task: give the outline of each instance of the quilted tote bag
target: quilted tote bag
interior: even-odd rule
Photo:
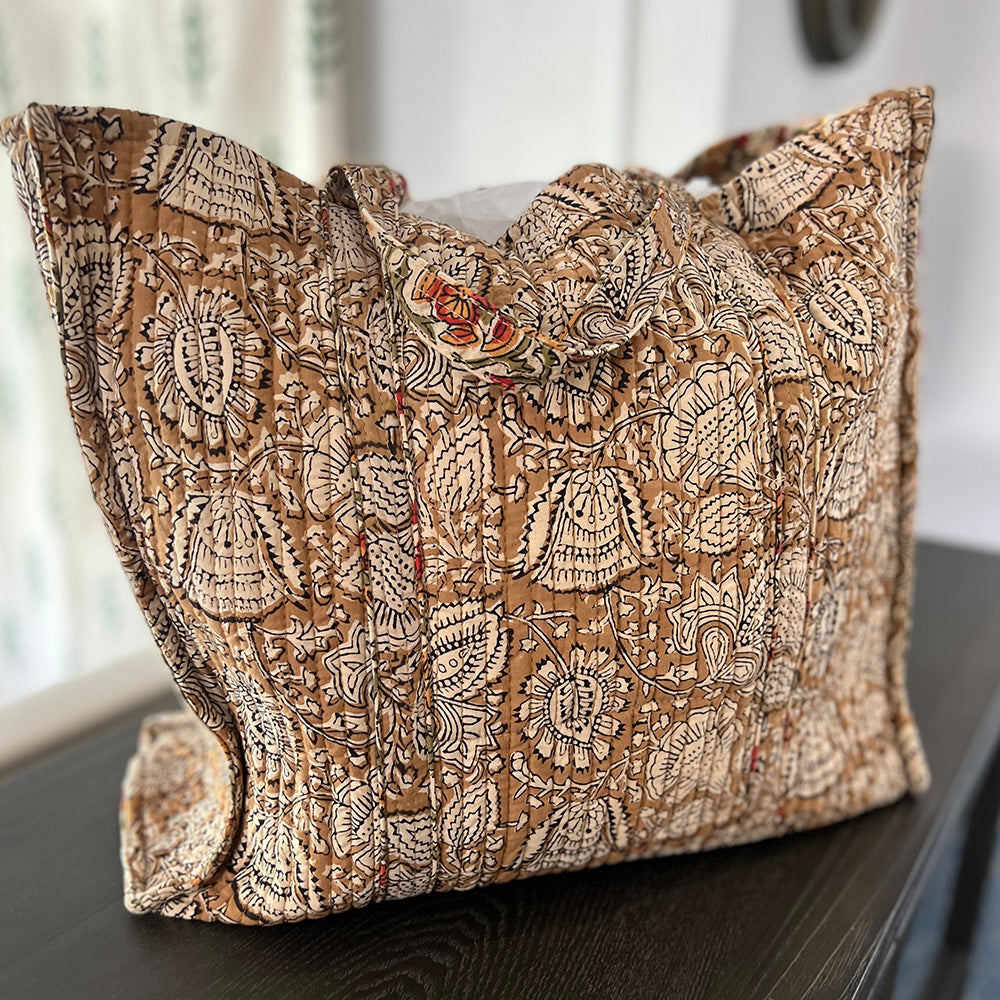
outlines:
[[[545,186],[494,242],[409,212],[405,177],[383,164],[337,164],[316,188],[235,141],[187,123],[134,110],[32,104],[0,125],[59,335],[69,403],[98,505],[181,698],[181,709],[148,717],[124,778],[120,817],[125,906],[131,911],[248,925],[298,921],[382,900],[759,840],[832,823],[925,790],[930,778],[903,681],[912,585],[918,323],[915,293],[918,199],[933,120],[930,89],[884,91],[859,108],[798,128],[765,130],[712,147],[678,175],[579,163]],[[711,183],[697,196],[684,182],[699,175]]]

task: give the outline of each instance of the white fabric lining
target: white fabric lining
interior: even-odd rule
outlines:
[[[528,181],[481,187],[441,198],[426,200],[407,200],[401,206],[401,211],[431,221],[442,223],[493,244],[530,203],[547,183]],[[695,177],[685,185],[695,198],[702,197],[715,187],[706,178]]]

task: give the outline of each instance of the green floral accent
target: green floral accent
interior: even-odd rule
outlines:
[[[343,6],[339,0],[307,0],[305,7],[304,30],[305,63],[313,98],[317,100],[322,97],[328,81],[341,66],[344,60],[343,40],[345,35]]]
[[[10,72],[11,67],[7,57],[7,51],[6,38],[0,30],[0,102],[4,108],[11,106],[14,87]]]
[[[107,71],[108,59],[106,29],[104,23],[95,19],[87,24],[85,31],[85,57],[87,82],[96,98],[105,99],[107,88]]]
[[[189,88],[190,95],[199,101],[205,97],[208,71],[206,20],[202,3],[198,0],[188,0],[184,9],[182,21],[184,75]]]
[[[98,614],[102,629],[110,633],[116,632],[123,627],[123,609],[120,599],[119,580],[104,573],[98,580],[95,589]]]

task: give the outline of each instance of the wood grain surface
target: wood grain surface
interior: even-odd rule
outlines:
[[[74,998],[149,1000],[361,998],[674,998],[858,998],[884,987],[900,938],[948,827],[962,820],[1000,731],[1000,556],[920,542],[908,685],[934,777],[929,793],[833,826],[751,845],[567,874],[539,876],[502,886],[395,901],[306,923],[265,928],[232,927],[129,914],[122,905],[117,813],[120,782],[141,716],[163,701],[24,768],[0,782],[0,995],[4,1000]]]

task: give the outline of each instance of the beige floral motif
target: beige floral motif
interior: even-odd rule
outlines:
[[[337,707],[343,702],[346,709],[366,710],[371,698],[370,686],[371,678],[367,658],[367,644],[366,629],[362,623],[356,622],[351,625],[345,641],[334,646],[323,658],[323,666],[329,678],[323,691],[326,702]],[[366,715],[356,711],[353,716],[359,729],[366,723]]]
[[[610,850],[623,849],[627,843],[625,811],[621,800],[609,797],[569,801],[531,830],[523,845],[520,863],[525,870],[534,872],[581,866]]]
[[[370,783],[361,777],[349,775],[344,767],[332,764],[318,753],[320,767],[314,767],[311,776],[312,799],[304,802],[309,806],[310,833],[313,840],[324,848],[328,845],[333,857],[349,864],[354,857],[370,852],[375,814],[375,804]]]
[[[247,832],[252,834],[237,854],[240,864],[232,884],[233,894],[241,907],[249,917],[262,923],[299,920],[308,913],[309,905],[307,895],[308,875],[303,869],[304,847],[297,833],[284,818],[273,812],[261,810],[256,813],[257,820]]]
[[[77,247],[81,259],[87,261],[88,295],[63,298],[65,321],[69,324],[89,323],[111,327],[123,321],[134,297],[134,257],[129,247],[126,233],[120,233],[110,240],[106,227],[95,223],[82,221],[72,225],[70,239]]]
[[[368,539],[367,548],[373,580],[372,587],[372,612],[375,617],[380,646],[394,650],[411,649],[416,641],[419,627],[416,603],[416,587],[412,575],[414,560],[412,540],[407,529],[398,532],[375,535]]]
[[[525,724],[525,734],[534,741],[534,754],[560,768],[589,769],[593,763],[606,760],[611,751],[612,743],[624,731],[624,723],[618,714],[626,708],[629,685],[627,677],[617,675],[617,666],[609,651],[602,649],[589,651],[575,644],[570,650],[568,661],[541,660],[533,674],[522,683],[521,692],[528,696],[520,705],[517,718]]]
[[[774,654],[765,677],[762,703],[770,708],[787,700],[795,682],[801,649],[807,608],[809,581],[809,562],[807,550],[802,545],[790,545],[780,554],[777,579],[784,582],[779,587],[775,608]]]
[[[214,617],[256,618],[281,601],[286,594],[285,567],[279,563],[279,553],[286,549],[287,543],[275,514],[268,506],[245,495],[233,493],[211,495],[191,495],[186,506],[175,519],[169,542],[169,562],[172,584],[195,605]]]
[[[243,861],[234,882],[234,892],[248,913],[264,922],[293,919],[305,913],[308,901],[299,861],[291,866],[284,863],[288,857],[303,858],[301,839],[306,831],[299,825],[308,823],[308,818],[291,809],[279,810],[265,786],[253,789],[255,832],[237,850]],[[232,698],[246,736],[252,766],[270,774],[272,786],[293,782],[303,755],[302,739],[275,696],[250,674],[230,669],[228,676]]]
[[[721,554],[733,551],[744,537],[751,521],[747,510],[748,504],[743,495],[735,491],[716,493],[697,504],[697,513],[693,520],[698,530],[686,536],[685,542],[692,550],[712,554]]]
[[[270,165],[258,154],[238,143],[204,129],[172,121],[165,121],[140,162],[135,178],[138,190],[154,190],[161,204],[212,222],[223,221],[259,231],[284,223],[284,201],[280,194]]]
[[[493,781],[480,781],[466,788],[461,796],[453,799],[445,810],[441,822],[442,842],[453,849],[478,844],[496,830],[500,815],[500,800],[498,787]]]
[[[427,890],[426,877],[420,878],[418,873],[427,872],[433,858],[437,853],[438,847],[433,815],[427,809],[413,814],[399,813],[389,818],[391,842],[394,846],[397,864],[391,865],[388,876],[398,898],[414,895]]]
[[[684,720],[669,728],[665,735],[649,754],[646,776],[646,792],[651,798],[660,799],[669,794],[678,801],[697,791],[718,795],[725,791],[731,779],[731,752],[739,731],[735,718],[735,704],[725,700],[720,707],[704,707],[690,711]]]
[[[848,590],[850,584],[842,574],[834,574],[830,585],[812,607],[810,611],[806,650],[806,663],[809,674],[817,678],[822,678],[827,674],[832,665],[831,657],[835,642],[845,627],[846,611],[850,597]]]
[[[654,554],[650,520],[638,491],[635,474],[628,469],[600,466],[568,470],[552,477],[551,483],[533,504],[525,526],[522,549],[531,578],[554,591],[595,591],[626,576]]]
[[[807,312],[816,333],[816,339],[829,359],[838,362],[849,374],[870,378],[881,365],[884,354],[884,334],[866,282],[852,265],[838,266],[837,258],[830,256],[813,265],[805,272],[804,280],[812,286],[805,303]]]
[[[658,418],[657,442],[660,448],[666,476],[680,483],[686,491],[697,492],[719,483],[743,485],[755,490],[759,485],[757,450],[757,438],[761,431],[758,413],[757,390],[748,365],[742,358],[735,357],[726,363],[705,362],[696,366],[690,380],[682,380],[666,403],[667,415]]]
[[[586,377],[580,377],[571,371],[565,372],[561,377],[550,380],[545,386],[525,385],[523,395],[529,399],[555,423],[578,427],[587,427],[595,415],[602,416],[610,412],[627,380],[627,374],[618,359],[604,356],[593,360],[586,369]]]
[[[380,523],[390,528],[407,530],[412,516],[412,506],[407,485],[405,465],[399,456],[386,455],[378,451],[362,452],[355,456],[359,466],[362,486],[366,499],[365,505]]]
[[[767,578],[763,563],[745,590],[738,573],[733,569],[717,582],[699,575],[695,577],[688,598],[668,610],[668,616],[674,627],[673,643],[683,655],[697,655],[704,662],[710,682],[745,685],[754,681],[761,669],[766,653]]]
[[[667,808],[653,809],[647,807],[644,811],[651,830],[651,840],[656,846],[696,836],[706,825],[713,826],[713,817],[710,809],[706,808],[706,801],[704,797],[694,797],[679,803],[671,803]]]
[[[431,460],[426,464],[427,494],[442,510],[457,511],[469,510],[493,485],[493,459],[486,430],[480,422],[469,417],[452,429],[446,426],[431,444]]]
[[[318,519],[334,518],[337,522],[349,526],[356,532],[357,521],[350,464],[351,458],[347,438],[339,426],[329,426],[326,421],[312,428],[303,459],[303,497],[306,508]]]
[[[779,150],[761,158],[749,166],[735,182],[742,197],[744,218],[754,229],[763,230],[774,228],[798,209],[813,199],[834,174],[836,167],[831,163],[815,162],[813,157],[801,157],[785,150]]]
[[[840,520],[848,517],[859,509],[869,486],[869,457],[874,447],[877,424],[877,413],[872,410],[864,410],[852,419],[840,434],[836,435],[828,430],[824,437],[824,442],[833,452],[831,460],[824,467],[823,476],[818,488],[819,506],[825,515]]]
[[[266,687],[249,673],[231,668],[226,674],[230,698],[249,739],[248,755],[270,760],[280,772],[285,780],[292,780],[302,750],[301,738],[296,731],[295,723],[283,712],[281,704],[270,689]]]
[[[878,149],[886,150],[897,154],[905,152],[910,141],[912,129],[908,104],[902,100],[881,102],[872,109],[869,127],[873,146]]]
[[[816,697],[799,699],[793,709],[793,715],[798,732],[792,759],[791,776],[788,789],[788,795],[804,798],[815,798],[831,788],[839,779],[845,763],[845,756],[842,744],[842,727],[838,717],[836,704],[818,695]]]
[[[435,605],[430,619],[427,652],[434,679],[434,700],[439,729],[435,735],[435,752],[444,760],[468,770],[478,754],[496,745],[487,728],[492,712],[485,695],[490,685],[496,684],[502,674],[508,651],[509,635],[496,611],[485,608],[482,601],[473,599],[463,602]]]

